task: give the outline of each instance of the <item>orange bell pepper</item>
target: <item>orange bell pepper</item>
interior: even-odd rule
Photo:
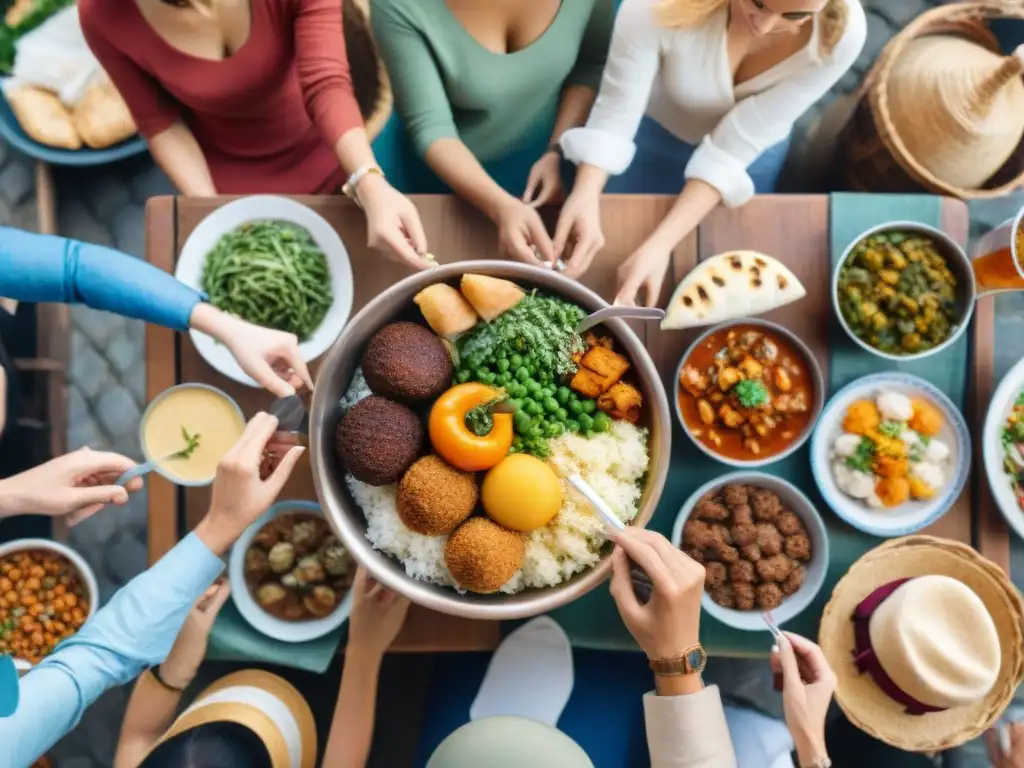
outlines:
[[[492,412],[493,407],[502,399],[503,393],[499,390],[480,383],[459,384],[448,390],[435,401],[428,419],[428,433],[435,452],[451,466],[464,471],[479,471],[491,468],[508,455],[513,439],[513,413]]]

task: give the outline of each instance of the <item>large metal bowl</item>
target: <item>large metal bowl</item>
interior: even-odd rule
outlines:
[[[569,300],[591,312],[608,306],[607,302],[591,290],[555,272],[516,263],[496,261],[471,261],[445,265],[409,276],[384,291],[353,318],[328,353],[320,369],[310,413],[310,446],[313,477],[325,516],[347,548],[375,579],[420,605],[443,613],[477,619],[506,620],[541,614],[577,599],[601,583],[610,574],[610,549],[596,566],[555,587],[527,590],[514,595],[459,594],[456,590],[412,579],[398,561],[373,549],[365,536],[366,519],[346,487],[343,470],[335,454],[334,435],[339,416],[339,403],[349,386],[370,337],[383,326],[402,317],[414,317],[413,295],[437,281],[455,283],[466,272],[510,279],[526,288],[533,287]],[[604,326],[616,340],[618,348],[631,360],[635,376],[644,395],[649,437],[650,463],[635,525],[644,526],[653,514],[664,487],[670,460],[671,420],[666,394],[659,374],[643,344],[623,320],[609,320]]]

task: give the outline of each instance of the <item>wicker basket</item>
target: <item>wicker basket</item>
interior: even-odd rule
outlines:
[[[369,0],[343,0],[343,23],[346,49],[355,95],[363,117],[367,134],[371,141],[379,134],[390,117],[393,104],[393,96],[387,72],[372,36],[370,24]]]
[[[1024,184],[1024,80],[1024,45],[1011,56],[1003,56],[986,22],[999,18],[1024,18],[1024,0],[983,0],[942,5],[919,16],[888,44],[858,90],[858,108],[839,136],[841,175],[845,187],[865,191],[908,192],[928,191],[967,199],[999,197]]]

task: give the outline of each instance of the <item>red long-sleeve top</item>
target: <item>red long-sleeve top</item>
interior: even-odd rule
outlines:
[[[250,37],[232,57],[218,61],[200,58],[175,49],[150,26],[132,0],[78,0],[81,24],[89,45],[127,103],[141,134],[149,140],[180,120],[191,129],[206,158],[218,193],[233,194],[269,193],[296,194],[338,191],[345,179],[333,148],[341,135],[363,123],[353,90],[343,37],[341,0],[251,0]]]

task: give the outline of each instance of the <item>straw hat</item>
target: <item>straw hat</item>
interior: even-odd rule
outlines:
[[[220,679],[202,691],[191,705],[177,719],[161,740],[165,742],[186,731],[215,722],[231,722],[244,726],[256,734],[266,746],[273,768],[314,768],[317,764],[317,736],[314,718],[308,703],[292,685],[277,675],[257,670],[242,670]]]
[[[342,14],[346,50],[356,99],[363,117],[367,133],[371,141],[379,134],[390,117],[393,104],[393,96],[387,71],[371,34],[369,0],[344,0]]]
[[[1002,570],[964,544],[928,536],[912,536],[890,541],[865,554],[837,584],[821,620],[819,642],[837,677],[836,700],[852,723],[874,737],[902,750],[927,752],[952,748],[978,735],[995,723],[1024,679],[1024,602]]]
[[[923,36],[910,41],[896,60],[887,83],[889,112],[893,127],[913,156],[931,174],[954,187],[978,188],[1006,163],[1018,146],[1024,133],[1024,54],[1005,57],[962,37],[944,34]]]

